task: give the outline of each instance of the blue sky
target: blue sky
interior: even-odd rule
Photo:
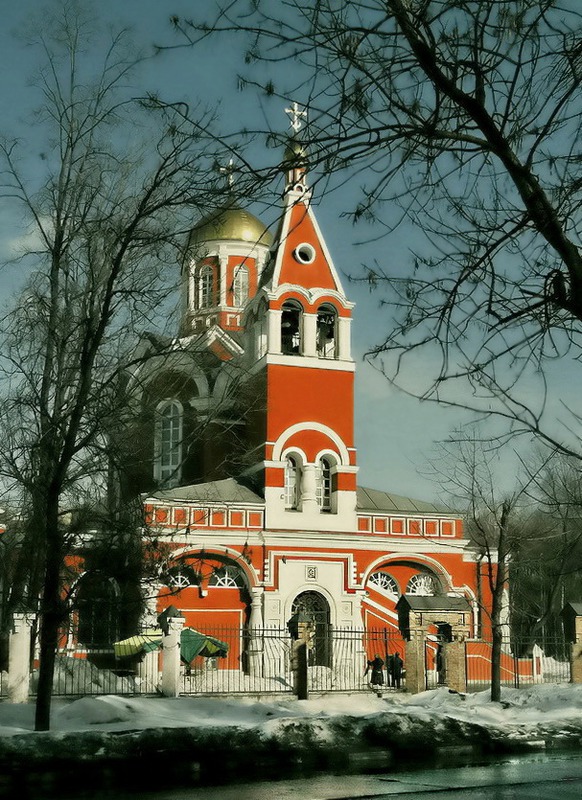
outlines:
[[[356,399],[356,443],[359,450],[360,484],[427,499],[440,496],[438,487],[422,474],[435,440],[446,438],[449,432],[469,419],[469,415],[419,402],[391,388],[385,378],[362,360],[363,354],[381,339],[388,323],[388,313],[379,307],[380,297],[362,285],[348,284],[346,279],[344,288],[355,303],[353,337],[354,353],[358,363]],[[165,53],[150,62],[143,71],[141,82],[143,89],[157,88],[165,99],[217,105],[225,128],[270,126],[283,132],[289,128],[281,100],[262,101],[252,90],[238,91],[236,75],[241,66],[241,57],[232,41],[221,48],[214,42],[195,51],[183,49]],[[0,62],[3,78],[0,87],[0,100],[3,111],[0,133],[22,137],[31,157],[36,155],[41,143],[37,130],[29,119],[35,96],[29,80],[35,69],[32,50],[14,37],[15,30],[26,29],[30,19],[42,14],[42,8],[58,5],[56,1],[44,5],[40,0],[21,0],[3,9],[3,28],[0,32]],[[358,184],[357,179],[313,198],[318,219],[340,274],[357,273],[361,265],[379,259],[387,268],[406,258],[408,239],[415,236],[414,230],[404,227],[391,236],[372,243],[357,244],[374,237],[374,229],[354,228],[340,215],[354,207]],[[212,9],[215,0],[102,0],[91,5],[94,12],[114,26],[126,24],[132,27],[136,44],[173,42],[169,14],[187,15],[204,8]],[[26,232],[12,206],[4,202],[0,207],[0,255],[3,261],[14,245]],[[6,297],[18,283],[19,267],[8,266],[0,274],[0,287]],[[426,374],[431,365],[419,359],[417,366],[418,374]],[[278,198],[268,198],[269,204]]]

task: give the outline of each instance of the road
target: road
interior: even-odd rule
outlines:
[[[140,800],[382,800],[386,798],[390,800],[430,800],[539,800],[579,800],[582,796],[582,751],[554,755],[540,754],[510,757],[486,764],[375,775],[321,776],[314,778],[265,783],[241,784],[236,786],[206,787],[155,793],[148,795],[140,794]],[[110,800],[129,800],[131,796],[125,795],[115,798],[109,795]]]

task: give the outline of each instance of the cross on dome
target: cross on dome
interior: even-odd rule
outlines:
[[[307,110],[301,108],[295,101],[290,108],[286,108],[284,112],[291,116],[290,117],[291,120],[290,123],[291,128],[297,133],[303,126],[302,122],[301,117],[307,118]]]
[[[234,174],[237,170],[237,169],[231,156],[227,165],[223,166],[219,166],[219,170],[220,174],[226,175],[227,179],[227,184],[230,189],[234,184]]]

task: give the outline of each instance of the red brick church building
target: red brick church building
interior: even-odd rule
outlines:
[[[170,603],[180,609],[190,627],[283,628],[296,610],[303,611],[318,624],[347,629],[374,628],[398,632],[397,600],[403,595],[436,598],[466,598],[471,636],[488,630],[489,589],[478,556],[464,538],[461,518],[433,504],[359,486],[354,421],[354,383],[357,369],[351,351],[352,309],[332,257],[333,241],[327,243],[315,217],[301,147],[289,147],[284,168],[284,190],[281,216],[275,235],[243,207],[233,204],[201,221],[191,232],[182,276],[180,329],[171,354],[157,357],[151,339],[141,344],[148,357],[130,378],[128,387],[140,409],[141,428],[133,431],[133,457],[125,480],[143,493],[148,531],[165,553],[162,574],[150,605],[150,620]],[[315,642],[314,663],[326,664],[326,646]]]

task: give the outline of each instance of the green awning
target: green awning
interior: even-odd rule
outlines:
[[[209,657],[225,657],[229,648],[228,644],[217,639],[190,628],[184,628],[181,632],[181,657],[186,663],[190,663],[196,656]],[[144,654],[159,648],[162,644],[162,632],[158,629],[145,631],[145,632],[114,643],[114,652],[116,657],[121,658]]]

